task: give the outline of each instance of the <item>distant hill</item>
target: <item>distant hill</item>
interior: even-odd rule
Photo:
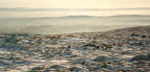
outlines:
[[[150,7],[146,7],[132,8],[121,8],[109,9],[110,8],[106,9],[90,8],[74,8],[76,9],[72,8],[71,9],[65,8],[25,8],[21,7],[18,7],[14,8],[0,8],[0,11],[109,11],[122,10],[150,10]]]

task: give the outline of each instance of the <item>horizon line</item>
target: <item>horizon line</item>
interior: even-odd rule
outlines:
[[[0,7],[0,11],[109,11],[122,10],[150,10],[150,7],[142,7],[128,8],[30,8],[22,7],[18,7],[10,8]]]
[[[74,18],[81,17],[94,17],[98,18],[107,17],[130,17],[128,16],[136,17],[140,16],[141,17],[150,17],[150,15],[140,15],[134,14],[131,14],[127,15],[118,15],[104,16],[98,16],[84,15],[76,15],[62,16],[58,16],[54,17],[56,16],[43,17],[27,17],[19,18],[17,17],[13,18],[13,19],[18,19],[31,18],[35,19],[44,18],[65,18],[70,17]],[[9,18],[5,17],[7,18],[2,18],[3,19],[12,19],[12,18],[11,18],[7,17]],[[0,19],[1,19],[1,18],[0,18]]]

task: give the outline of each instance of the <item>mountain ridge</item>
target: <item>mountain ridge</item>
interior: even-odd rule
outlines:
[[[5,8],[1,7],[0,10],[1,11],[108,11],[121,10],[150,10],[150,7],[146,7],[132,8],[107,8],[103,9],[95,8],[69,8],[71,9],[65,8],[27,8],[21,7],[9,8]]]

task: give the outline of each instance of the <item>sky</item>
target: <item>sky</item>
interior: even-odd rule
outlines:
[[[131,8],[146,7],[150,7],[150,0],[0,0],[0,7],[3,8],[13,8],[18,7],[33,8],[97,8],[101,9],[108,8]]]

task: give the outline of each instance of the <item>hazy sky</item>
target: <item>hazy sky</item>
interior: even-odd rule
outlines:
[[[36,8],[128,8],[143,7],[150,7],[150,0],[0,0],[0,7],[5,7],[9,8],[18,7]]]

